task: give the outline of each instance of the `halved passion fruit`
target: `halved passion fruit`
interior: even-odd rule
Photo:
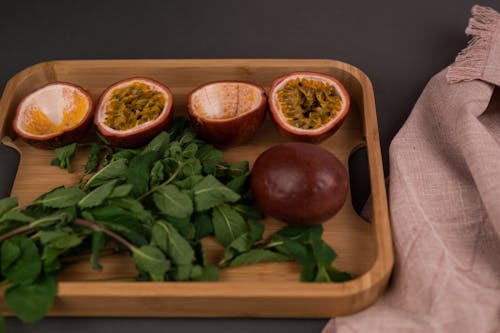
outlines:
[[[173,102],[172,94],[166,86],[154,80],[147,78],[137,77],[116,82],[105,90],[100,97],[94,118],[94,122],[101,134],[113,145],[124,147],[136,147],[144,144],[169,126],[173,116],[172,108]]]
[[[338,129],[349,112],[350,104],[350,98],[343,85],[335,78],[325,74],[310,72],[294,72],[276,79],[272,84],[269,94],[269,102],[272,118],[282,133],[295,139],[314,143],[325,139],[331,135]]]
[[[266,103],[267,101],[265,91],[262,87],[251,83],[235,81],[222,81],[209,83],[197,88],[189,94],[187,108],[191,122],[197,134],[205,140],[217,146],[232,146],[237,145],[249,140],[256,132],[261,125],[265,117]]]
[[[92,99],[89,93],[82,88],[73,84],[64,82],[54,82],[46,85],[32,92],[23,99],[18,106],[13,123],[13,128],[16,133],[27,142],[35,146],[42,148],[53,148],[65,145],[82,137],[89,128],[92,119],[93,105]]]

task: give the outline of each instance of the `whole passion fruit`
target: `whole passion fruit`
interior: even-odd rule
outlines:
[[[295,142],[276,145],[262,153],[255,162],[252,169],[251,186],[257,205],[265,214],[290,224],[306,226],[310,225],[321,224],[338,212],[345,202],[348,190],[348,175],[345,167],[333,154],[321,147],[308,143]]]
[[[192,125],[199,136],[210,143],[220,147],[237,145],[247,141],[253,136],[261,125],[265,117],[267,99],[263,88],[252,83],[235,81],[220,81],[206,84],[199,87],[191,92],[188,97],[187,109]]]
[[[64,82],[54,82],[46,85],[34,91],[25,97],[18,105],[13,123],[13,128],[16,133],[27,142],[40,148],[54,148],[65,145],[82,137],[89,128],[92,120],[93,108],[93,103],[90,94],[82,88],[73,84]]]
[[[136,147],[146,143],[155,136],[169,126],[173,116],[172,108],[173,100],[171,91],[164,85],[152,79],[140,77],[134,77],[114,83],[103,92],[99,99],[94,118],[94,122],[100,133],[113,145],[124,147]]]
[[[280,131],[284,134],[294,139],[314,143],[324,140],[335,132],[341,125],[350,110],[350,97],[343,85],[335,78],[326,74],[311,72],[294,72],[276,79],[272,84],[269,94],[269,104],[272,118]]]

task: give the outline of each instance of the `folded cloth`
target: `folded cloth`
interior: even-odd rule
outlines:
[[[500,332],[500,88],[500,28],[500,14],[490,8],[474,5],[467,32],[472,38],[469,46],[460,53],[453,64],[433,77],[424,90],[406,122],[392,142],[390,148],[390,172],[389,199],[395,254],[395,266],[391,283],[386,292],[374,305],[358,314],[329,321],[323,332],[386,332]]]

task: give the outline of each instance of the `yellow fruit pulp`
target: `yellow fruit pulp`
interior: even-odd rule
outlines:
[[[279,90],[277,94],[280,107],[288,123],[298,128],[305,129],[317,129],[332,120],[342,107],[342,100],[331,84],[313,79],[297,78],[286,83],[284,87]]]
[[[116,130],[126,130],[130,129],[159,117],[163,110],[166,103],[165,96],[159,91],[151,89],[148,85],[140,82],[135,82],[130,85],[122,88],[118,88],[112,91],[110,100],[106,106],[106,115],[104,123],[108,126]]]
[[[35,104],[29,105],[25,112],[24,125],[24,130],[29,133],[35,135],[46,135],[60,133],[72,127],[82,120],[87,112],[89,104],[86,96],[76,91],[69,91],[69,89],[64,88],[62,96],[70,94],[71,96],[69,101],[62,110],[51,110],[51,112],[62,112],[62,122],[56,123],[50,119],[40,106]]]

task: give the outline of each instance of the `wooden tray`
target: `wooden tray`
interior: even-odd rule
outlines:
[[[110,282],[101,280],[135,276],[135,267],[125,255],[102,258],[103,272],[94,272],[86,261],[72,265],[61,277],[56,301],[50,315],[65,316],[155,316],[182,317],[190,316],[207,317],[277,317],[318,318],[352,314],[372,304],[383,291],[391,273],[393,258],[390,226],[379,142],[374,96],[370,81],[364,73],[349,64],[330,60],[116,60],[54,61],[37,64],[20,72],[8,82],[0,102],[0,138],[16,146],[21,153],[21,161],[11,194],[18,197],[21,204],[28,203],[41,194],[58,185],[71,185],[77,183],[80,176],[78,171],[69,175],[64,171],[48,165],[54,152],[36,149],[16,138],[11,126],[16,107],[23,96],[45,83],[53,81],[66,81],[75,83],[87,89],[95,99],[111,83],[131,76],[148,76],[166,84],[173,91],[176,114],[185,114],[186,94],[195,87],[212,80],[242,80],[254,82],[268,88],[274,79],[288,72],[300,70],[323,72],[337,77],[346,87],[352,98],[352,110],[340,130],[320,145],[335,153],[346,166],[352,150],[363,144],[367,146],[373,205],[371,225],[359,217],[352,207],[350,195],[341,211],[324,225],[324,238],[339,253],[334,265],[352,273],[356,278],[346,283],[304,283],[299,281],[300,268],[294,263],[269,263],[224,270],[220,282]],[[251,163],[268,147],[287,140],[278,134],[269,116],[251,143],[224,151],[227,162],[247,160]],[[212,239],[205,239],[204,244],[210,259],[219,260],[224,250]],[[267,235],[284,225],[270,218],[265,221]],[[2,303],[0,309],[8,314],[8,309]],[[83,162],[83,154],[77,162]]]

